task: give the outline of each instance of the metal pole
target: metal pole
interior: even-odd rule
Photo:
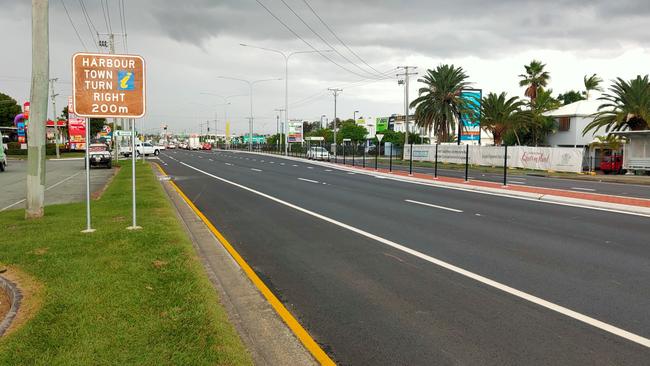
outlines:
[[[86,118],[85,141],[85,163],[86,177],[85,181],[86,187],[86,219],[87,225],[86,229],[81,232],[83,233],[91,233],[95,231],[91,225],[91,218],[90,195],[90,166],[89,155],[90,133],[90,122],[88,118]]]
[[[468,179],[468,171],[469,153],[469,145],[466,145],[465,168],[465,180],[467,183]]]
[[[247,82],[249,83],[250,93],[250,114],[249,135],[249,151],[252,151],[253,137],[253,83],[251,82]]]
[[[55,99],[58,94],[55,94],[55,82],[58,81],[58,78],[51,78],[50,81],[50,94],[52,105],[53,111],[53,117],[52,119],[54,123],[55,137],[55,146],[56,156],[58,160],[60,157],[59,144],[58,139],[59,141],[59,136],[58,121],[56,107],[56,99]]]
[[[409,176],[412,176],[413,168],[413,144],[411,141],[410,146],[410,152],[409,169]]]
[[[132,148],[132,152],[131,156],[132,164],[132,225],[126,228],[129,230],[134,230],[141,229],[141,227],[137,226],[136,209],[136,157],[135,140],[136,138],[135,119],[131,119],[132,139],[131,138]],[[143,154],[144,156],[144,149]]]
[[[346,145],[344,141],[343,143],[343,164],[345,167],[346,163]]]
[[[458,115],[458,132],[457,145],[459,145],[461,144],[462,128],[462,123],[461,114],[459,110]]]
[[[362,150],[363,150],[363,168],[367,167],[366,166],[365,157],[366,159],[366,154],[365,147],[366,149],[365,143]]]
[[[504,158],[503,177],[503,185],[504,187],[507,186],[507,150],[508,146],[506,145],[504,145]]]
[[[287,132],[289,117],[288,101],[289,75],[288,69],[289,56],[283,55],[285,58],[285,117],[284,132],[285,152],[285,156],[289,155],[288,154],[287,149],[288,136]]]
[[[355,151],[357,147],[357,145],[355,144],[353,145],[352,154],[352,165],[354,168],[355,164]]]
[[[437,170],[438,172],[438,148],[439,144],[437,141],[435,148],[435,155],[434,172],[434,178],[437,179],[438,177]]]
[[[392,163],[393,147],[394,143],[392,141],[390,147],[389,164],[389,172],[392,173]]]
[[[381,142],[378,140],[376,151],[375,158],[375,169],[377,172],[378,168],[378,161],[379,151],[381,146]]]

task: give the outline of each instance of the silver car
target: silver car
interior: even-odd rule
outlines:
[[[325,148],[321,147],[311,147],[307,152],[307,158],[311,160],[311,159],[316,160],[325,160],[329,161],[330,159],[330,154]]]

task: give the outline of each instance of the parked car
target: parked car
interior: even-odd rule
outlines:
[[[619,173],[622,171],[622,167],[623,157],[619,155],[611,156],[604,156],[602,161],[600,163],[600,169],[604,174],[615,173]]]
[[[90,144],[88,153],[89,157],[90,167],[95,167],[104,166],[110,169],[112,166],[112,157],[109,149],[107,145],[103,143],[97,143],[95,144]]]
[[[318,160],[330,160],[330,154],[325,148],[321,147],[311,147],[307,152],[307,158],[311,160],[311,159]]]
[[[202,150],[212,150],[212,145],[210,143],[204,142],[202,146]]]
[[[168,149],[175,149],[176,147],[177,146],[173,143],[169,143],[167,146]]]
[[[6,150],[4,142],[5,136],[2,136],[2,146],[0,146],[0,172],[4,172],[6,168],[7,164],[6,153],[5,149]]]

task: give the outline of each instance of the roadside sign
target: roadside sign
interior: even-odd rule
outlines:
[[[79,117],[94,118],[140,118],[145,115],[146,109],[145,63],[142,57],[134,55],[100,54],[85,53],[75,53],[72,58],[73,86],[73,97],[74,111]]]
[[[385,134],[376,134],[376,138],[377,138],[380,143],[382,139],[383,139],[384,135]]]
[[[132,134],[132,132],[131,131],[121,130],[116,130],[115,133],[116,136],[131,136]]]
[[[310,137],[305,137],[305,140],[312,141],[324,141],[324,137],[320,136],[312,136]]]

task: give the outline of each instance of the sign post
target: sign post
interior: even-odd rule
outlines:
[[[126,228],[131,230],[138,229],[136,217],[135,160],[135,118],[140,118],[144,116],[146,111],[146,102],[145,63],[142,57],[134,55],[100,54],[88,53],[75,53],[72,58],[73,88],[73,98],[74,110],[77,115],[86,119],[95,118],[130,118],[132,122],[131,130],[132,138],[132,191],[133,217],[132,226]],[[86,182],[87,216],[88,228],[83,232],[91,232],[90,219],[90,169],[88,149],[90,142],[90,126],[87,122],[86,129]]]
[[[383,140],[384,134],[377,134],[375,135],[378,141],[378,143],[376,149],[375,166],[375,170],[378,170],[378,158],[380,153],[381,143],[382,138]]]

